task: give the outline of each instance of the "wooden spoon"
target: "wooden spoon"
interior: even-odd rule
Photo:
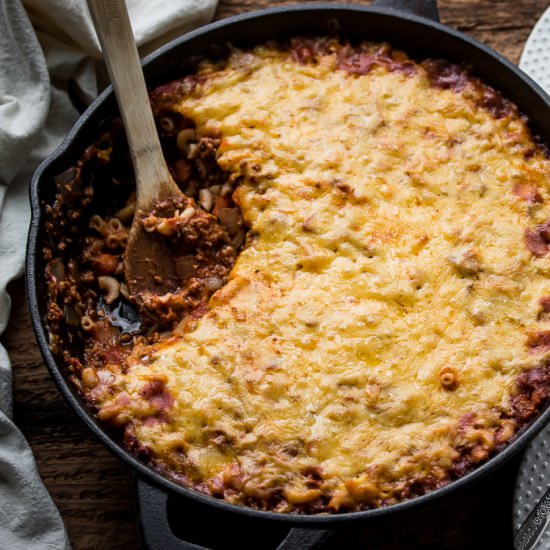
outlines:
[[[115,93],[124,124],[135,175],[137,196],[136,211],[130,231],[128,245],[125,252],[124,261],[126,283],[135,303],[140,306],[140,296],[149,294],[160,295],[176,290],[178,279],[173,259],[165,241],[158,236],[145,231],[142,224],[143,218],[162,200],[173,201],[184,196],[172,178],[163,155],[128,14],[124,0],[88,0],[88,5],[103,52],[104,58]]]

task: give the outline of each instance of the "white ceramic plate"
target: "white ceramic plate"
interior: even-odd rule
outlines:
[[[513,512],[514,529],[517,531],[535,504],[539,501],[550,484],[550,425],[548,425],[533,441],[526,450],[521,463],[515,490]],[[518,66],[550,94],[550,6],[537,23],[527,41]],[[550,530],[548,526],[534,548],[538,550],[550,550]]]
[[[550,94],[550,6],[536,24],[527,41],[522,54],[519,65],[527,74]]]

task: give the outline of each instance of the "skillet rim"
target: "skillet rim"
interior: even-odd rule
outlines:
[[[480,480],[519,453],[550,420],[550,404],[506,447],[474,470],[440,488],[427,493],[389,506],[360,511],[333,514],[301,515],[259,510],[229,503],[177,484],[136,458],[103,428],[62,373],[62,368],[57,362],[49,347],[47,332],[40,313],[40,303],[45,299],[38,296],[38,278],[43,274],[36,267],[40,252],[38,248],[44,215],[40,203],[40,190],[48,185],[46,177],[50,168],[65,157],[87,127],[88,121],[115,99],[112,88],[108,86],[90,105],[80,117],[54,152],[40,164],[33,175],[30,186],[31,218],[27,244],[25,278],[31,321],[39,348],[47,367],[59,390],[77,416],[104,446],[142,479],[163,490],[228,512],[286,523],[293,526],[326,527],[330,525],[355,520],[380,517],[421,507]],[[253,11],[216,21],[185,34],[169,42],[145,57],[141,62],[147,77],[147,68],[162,60],[164,56],[194,40],[240,24],[247,21],[282,16],[289,13],[305,16],[321,12],[355,12],[364,16],[375,14],[430,27],[456,40],[466,43],[490,58],[490,62],[502,66],[520,80],[526,91],[534,92],[546,105],[550,117],[550,97],[530,78],[502,55],[471,37],[435,21],[398,9],[389,7],[315,2],[274,7]]]

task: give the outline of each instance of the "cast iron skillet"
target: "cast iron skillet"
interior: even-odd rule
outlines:
[[[152,87],[181,76],[189,70],[188,61],[193,55],[218,55],[223,48],[218,47],[228,42],[238,46],[249,46],[271,39],[283,39],[294,35],[313,34],[323,35],[337,31],[345,36],[387,41],[415,57],[436,57],[467,64],[487,83],[515,102],[530,121],[532,130],[546,142],[550,144],[550,98],[533,82],[515,66],[494,51],[469,37],[440,24],[435,0],[377,0],[369,7],[323,3],[279,7],[241,15],[211,24],[179,38],[147,57],[143,65],[148,86]],[[157,504],[163,507],[167,492],[231,514],[245,515],[252,519],[280,522],[293,528],[281,548],[308,547],[325,536],[329,529],[345,523],[384,517],[415,508],[450,494],[460,487],[473,484],[496,469],[522,449],[550,419],[549,407],[504,450],[474,471],[444,487],[417,498],[384,508],[350,513],[302,516],[260,511],[233,505],[185,488],[165,478],[132,456],[121,444],[110,437],[91,414],[64,375],[60,366],[48,347],[48,333],[44,323],[47,302],[42,254],[44,243],[44,204],[51,202],[54,192],[53,177],[73,165],[86,145],[90,144],[101,119],[116,111],[114,95],[109,87],[92,104],[81,117],[56,152],[38,168],[31,182],[32,217],[28,241],[26,279],[31,318],[41,352],[50,371],[61,392],[77,415],[108,449],[127,464],[146,484],[139,487],[141,496],[158,500]],[[182,542],[174,543],[173,548],[199,548]],[[155,513],[151,517],[161,529],[162,518]],[[316,535],[306,539],[312,529]],[[155,491],[149,486],[160,488],[163,492]],[[150,544],[157,534],[153,533]]]

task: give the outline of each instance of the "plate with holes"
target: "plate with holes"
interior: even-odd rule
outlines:
[[[514,530],[516,533],[536,504],[541,500],[550,484],[550,425],[548,425],[533,441],[527,449],[521,463],[516,484],[513,507]],[[525,547],[535,550],[550,550],[550,529],[548,525],[534,546],[530,545]],[[542,522],[547,518],[541,517]]]
[[[520,68],[524,71],[544,89],[548,93],[550,93],[550,6],[538,21],[530,35],[526,43],[521,56],[519,64]]]

